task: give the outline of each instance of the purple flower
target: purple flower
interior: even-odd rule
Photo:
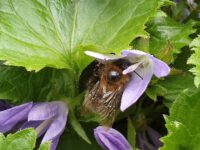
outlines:
[[[100,62],[103,63],[108,63],[117,60],[121,59],[125,59],[129,61],[131,65],[125,69],[122,73],[125,74],[131,74],[131,80],[126,87],[123,93],[120,106],[121,111],[125,110],[137,101],[142,94],[143,94],[147,87],[153,75],[153,74],[159,78],[162,77],[166,76],[169,74],[170,70],[169,66],[167,64],[160,60],[147,53],[137,50],[123,50],[121,54],[121,56],[111,55],[106,55],[94,52],[89,51],[85,51],[86,54],[95,58]]]
[[[32,127],[35,128],[36,132],[38,133],[38,137],[40,137],[43,133],[44,135],[44,136],[41,143],[47,142],[48,141],[52,141],[51,150],[54,150],[56,147],[58,143],[60,136],[64,131],[67,120],[68,110],[67,105],[63,102],[55,101],[53,102],[37,103],[37,104],[33,106],[28,115],[28,122],[25,123],[22,128]]]
[[[7,102],[3,100],[0,100],[0,111],[2,111],[12,107],[12,105],[11,105]]]
[[[94,135],[97,141],[102,148],[106,150],[132,150],[131,146],[130,145],[126,139],[121,133],[116,130],[112,128],[109,128],[104,126],[100,126],[94,129]]]
[[[139,132],[137,134],[137,144],[139,149],[144,150],[158,150],[160,146],[161,148],[163,145],[161,141],[158,139],[160,139],[162,135],[152,128],[148,126],[146,132],[145,131]]]
[[[32,107],[32,103],[28,103],[14,107],[6,109],[7,110],[0,111],[0,132],[4,133],[9,131],[11,130],[19,123],[27,120],[28,114],[30,110]],[[0,107],[1,107],[5,106],[2,102]]]
[[[44,134],[44,136],[41,143],[48,142],[46,141],[51,141],[51,150],[55,150],[61,134],[63,133],[67,120],[68,110],[67,105],[63,102],[55,101],[53,102],[48,102],[32,104],[33,103],[28,103],[10,108],[0,112],[0,132],[4,133],[9,131],[17,125],[20,121],[24,121],[24,124],[20,126],[22,127],[19,129],[24,129],[29,127],[33,127],[36,131],[39,137]]]

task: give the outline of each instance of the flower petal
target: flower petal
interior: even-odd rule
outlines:
[[[42,143],[47,142],[45,141],[53,140],[55,138],[59,137],[62,133],[64,131],[67,120],[68,110],[67,105],[63,102],[52,102],[50,102],[55,104],[53,105],[57,105],[57,116],[55,118],[51,118],[53,119],[53,121],[50,125],[46,132],[45,136],[43,138]]]
[[[121,133],[114,129],[112,128],[108,129],[104,128],[106,127],[101,126],[97,127],[94,131],[94,134],[97,141],[104,149],[113,150],[130,150],[132,149],[130,145],[123,135]]]
[[[133,57],[138,57],[143,55],[146,56],[154,62],[153,67],[154,65],[154,73],[158,78],[163,77],[168,75],[170,71],[170,67],[164,62],[154,57],[154,56],[149,54],[142,51],[136,50],[123,50],[122,53],[123,56],[127,56],[133,58],[131,59],[136,59]]]
[[[104,62],[116,60],[120,59],[126,57],[124,56],[119,56],[111,54],[105,55],[100,53],[89,51],[85,51],[85,54],[90,56],[102,62]]]
[[[147,132],[149,136],[149,137],[153,143],[156,148],[162,147],[163,145],[163,144],[160,140],[160,139],[162,136],[162,135],[152,128],[148,126],[147,128]]]
[[[154,63],[154,73],[158,78],[166,76],[170,73],[170,67],[164,62],[154,57],[152,57],[152,59]]]
[[[57,137],[51,141],[51,146],[50,150],[56,150],[57,145],[59,141],[60,136]]]
[[[25,122],[21,127],[20,130],[22,130],[28,128],[32,128],[36,129],[43,121],[27,121],[29,122]],[[47,128],[44,128],[42,131],[38,132],[37,133],[37,138],[38,138],[45,132]]]
[[[27,119],[28,115],[29,112],[32,107],[32,103],[27,103],[22,105],[16,106],[11,108],[0,112],[0,132],[3,132],[4,133],[12,129],[15,125],[21,121],[23,121]]]
[[[142,51],[133,49],[134,50],[124,50],[120,53],[124,56],[137,56],[146,55],[148,56],[151,55]]]
[[[35,105],[33,107],[30,112],[28,116],[28,121],[43,121],[48,119],[52,119],[51,118],[56,116],[58,112],[59,109],[57,103],[55,102],[46,102],[42,103],[38,103]]]
[[[0,100],[0,111],[2,111],[8,109],[12,107],[10,104],[3,100]]]
[[[154,147],[148,140],[148,139],[144,133],[138,133],[138,148],[142,150],[156,150],[159,148]]]
[[[123,70],[123,72],[122,72],[124,75],[130,73],[134,71],[138,68],[141,63],[141,62],[134,64],[128,67],[127,69]]]
[[[153,73],[153,62],[150,61],[148,65],[144,67],[140,67],[135,70],[136,71],[132,73],[131,81],[128,84],[123,93],[121,101],[120,110],[123,111],[136,102],[142,94],[143,94],[147,87],[152,77]]]

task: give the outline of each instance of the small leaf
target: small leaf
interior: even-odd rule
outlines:
[[[3,134],[1,132],[0,134],[0,150],[2,149],[2,146],[4,142],[5,138]]]
[[[16,134],[11,134],[7,135],[7,136],[4,140],[2,145],[1,146],[2,150],[31,150],[35,147],[36,137],[36,133],[34,129],[29,128],[29,129],[22,130],[15,133]]]
[[[50,150],[51,144],[51,142],[46,142],[42,144],[38,150]]]
[[[71,108],[70,110],[70,115],[69,113],[70,121],[70,122],[73,128],[77,133],[80,137],[88,143],[91,144],[91,142],[85,132],[78,120],[77,120],[73,110]]]
[[[128,125],[127,130],[128,128],[127,135],[128,141],[132,147],[134,149],[132,150],[136,150],[136,132],[132,122],[130,118],[128,118]]]

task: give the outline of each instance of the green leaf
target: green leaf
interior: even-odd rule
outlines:
[[[50,150],[51,142],[46,142],[42,144],[38,150]]]
[[[154,84],[156,85],[149,86],[147,90],[145,91],[148,97],[149,97],[153,100],[156,101],[158,96],[164,96],[167,92],[167,90],[163,87],[158,84]]]
[[[178,145],[180,150],[185,149],[199,149],[200,147],[199,141],[200,139],[199,132],[200,134],[200,125],[199,127],[200,121],[200,91],[199,91],[194,94],[190,96],[189,97],[186,91],[179,95],[179,96],[176,100],[172,106],[170,110],[170,115],[167,122],[168,134],[164,139],[163,137],[164,143],[164,150],[177,150]],[[174,124],[170,125],[171,121]]]
[[[132,122],[130,118],[128,118],[128,122],[127,127],[128,131],[127,129],[127,137],[128,141],[132,147],[134,149],[132,150],[136,150],[136,134],[135,127],[134,127]]]
[[[173,51],[173,54],[176,54],[181,52],[181,48],[188,45],[191,41],[189,35],[195,32],[196,31],[193,27],[195,23],[192,21],[190,21],[184,24],[182,23],[177,22],[174,20],[168,17],[158,17],[149,22],[147,30],[150,34],[149,49],[150,53],[155,55],[159,57],[164,57],[162,56],[169,52],[168,57],[170,57],[170,55],[169,50],[170,52],[169,46],[171,46]],[[166,49],[169,49],[167,52]]]
[[[74,81],[76,77],[70,74],[71,73],[67,70],[58,70],[54,69],[46,68],[36,73],[34,72],[27,72],[24,68],[16,67],[10,67],[2,65],[0,67],[0,98],[3,99],[9,99],[15,102],[22,103],[22,102],[33,101],[43,101],[47,100],[58,99],[64,96],[72,96],[75,94],[75,90],[79,88],[76,87],[77,84]]]
[[[194,81],[196,87],[199,87],[200,83],[200,60],[199,62],[200,58],[200,34],[198,37],[194,39],[190,45],[192,51],[194,51],[194,52],[190,58],[189,58],[187,63],[190,64],[195,65],[195,67],[190,70],[195,76]]]
[[[29,128],[29,129],[22,130],[17,132],[14,134],[8,134],[6,138],[4,139],[2,144],[0,146],[2,150],[31,150],[35,147],[36,137],[36,133],[34,129]]]
[[[90,144],[86,142],[81,138],[80,137],[77,133],[78,132],[75,132],[71,126],[68,126],[68,130],[63,133],[60,138],[59,143],[56,149],[57,150],[75,150],[102,150],[102,149],[97,143],[94,137],[93,129],[98,125],[96,124],[94,124],[96,125],[89,123],[83,125],[86,130],[88,136],[89,134],[92,144]]]
[[[1,133],[0,134],[0,149],[2,149],[2,146],[5,139],[4,135]]]
[[[191,136],[189,133],[189,132],[185,126],[179,122],[175,121],[170,121],[168,122],[167,122],[166,126],[168,130],[168,135],[162,138],[161,139],[162,142],[164,142],[164,147],[160,148],[160,150],[187,150],[191,149],[188,143],[189,143],[192,137]]]
[[[191,74],[187,73],[183,73],[181,74],[170,76],[168,77],[163,80],[159,80],[157,84],[152,86],[155,87],[153,88],[160,87],[162,90],[159,92],[158,90],[155,97],[159,96],[163,96],[165,99],[164,103],[168,106],[172,106],[171,105],[180,93],[181,93],[185,90],[188,90],[188,94],[192,95],[193,94],[199,89],[196,89],[192,82],[193,82],[193,76]]]
[[[41,0],[23,0],[19,1],[9,0],[0,0],[0,60],[5,60],[5,64],[24,67],[28,70],[39,70],[46,66],[56,68],[72,68],[73,71],[77,66],[81,68],[89,62],[89,61],[83,52],[89,46],[91,48],[109,52],[112,51],[116,51],[129,47],[129,43],[138,36],[146,37],[148,35],[144,30],[145,26],[144,25],[150,17],[154,15],[162,3],[157,0],[140,1],[134,0],[91,0],[51,0],[47,1]]]
[[[87,142],[89,144],[91,144],[91,142],[88,137],[86,133],[85,132],[85,131],[77,119],[75,115],[73,110],[71,109],[69,116],[70,114],[69,118],[70,116],[70,123],[73,128],[81,138]]]

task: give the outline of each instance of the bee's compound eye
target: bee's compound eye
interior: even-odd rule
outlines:
[[[120,73],[116,71],[112,70],[110,72],[109,70],[108,79],[110,82],[115,82],[119,80],[120,78]]]

